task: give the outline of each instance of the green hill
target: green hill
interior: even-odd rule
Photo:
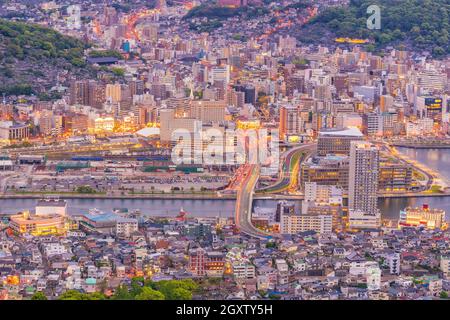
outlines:
[[[31,92],[38,93],[43,91],[56,83],[57,74],[65,70],[74,75],[79,75],[88,73],[92,71],[86,65],[84,54],[85,44],[79,40],[71,37],[65,36],[51,29],[36,25],[19,22],[14,22],[0,19],[0,92],[10,94],[26,94]]]
[[[450,30],[450,0],[351,0],[349,7],[341,7],[327,8],[302,28],[299,39],[309,42],[323,42],[324,34],[331,37],[338,37],[368,38],[374,41],[374,45],[369,45],[369,49],[376,50],[390,45],[395,46],[402,45],[410,49],[431,51],[435,57],[441,57],[450,54],[449,34]],[[381,12],[381,30],[369,30],[366,23],[369,16],[366,11],[369,6],[374,4],[380,6]]]

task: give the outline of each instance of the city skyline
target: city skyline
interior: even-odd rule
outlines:
[[[3,1],[0,7],[0,300],[325,300],[446,300],[450,291],[448,211],[450,207],[450,87],[449,6],[442,0],[420,4],[409,0],[369,4],[364,1],[326,0],[109,1],[56,0],[52,1]]]

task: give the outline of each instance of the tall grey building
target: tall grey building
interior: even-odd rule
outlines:
[[[374,144],[362,141],[352,141],[350,149],[349,187],[349,192],[348,196],[349,204],[349,216],[350,226],[356,228],[367,228],[378,227],[380,223],[380,215],[377,206],[377,198],[379,167],[379,150]]]

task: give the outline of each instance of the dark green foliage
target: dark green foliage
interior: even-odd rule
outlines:
[[[106,298],[107,297],[103,294],[98,292],[90,293],[91,294],[82,293],[76,290],[68,290],[59,297],[59,300],[105,300]]]
[[[114,57],[119,59],[123,59],[123,57],[121,53],[115,50],[106,50],[98,51],[94,50],[89,53],[89,57]]]
[[[118,287],[110,298],[114,300],[191,300],[193,292],[198,289],[198,285],[190,279],[184,280],[166,280],[154,282],[149,279],[145,279],[142,277],[132,278],[130,288],[123,285]]]
[[[32,297],[31,296],[31,300],[48,300],[44,293],[43,293],[39,291],[35,293],[34,293]]]
[[[450,53],[449,35],[450,31],[450,1],[443,0],[352,0],[349,7],[328,8],[309,22],[304,28],[308,29],[311,41],[322,41],[322,36],[315,39],[313,35],[322,35],[326,32],[338,37],[367,38],[373,40],[376,48],[383,48],[389,45],[397,46],[403,45],[407,48],[430,51],[435,56],[439,57]],[[366,9],[371,5],[378,5],[381,10],[381,30],[368,30],[367,25],[367,20],[369,16]],[[370,46],[371,51],[375,49]]]
[[[85,46],[80,40],[71,37],[65,36],[51,29],[36,25],[14,22],[0,19],[0,37],[5,57],[11,57],[21,59],[32,57],[37,59],[45,57],[54,57],[63,58],[69,61],[77,58],[82,60]]]
[[[30,95],[34,93],[34,91],[31,86],[32,85],[26,84],[16,84],[18,85],[14,85],[8,86],[0,85],[0,92],[1,96],[4,92],[7,95]]]
[[[52,29],[37,25],[0,19],[0,91],[9,94],[28,94],[41,92],[44,86],[48,89],[56,83],[56,76],[59,71],[68,70],[74,75],[78,75],[95,72],[86,65],[84,54],[84,50],[89,46],[78,39],[64,35]]]

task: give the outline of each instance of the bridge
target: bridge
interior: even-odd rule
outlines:
[[[252,165],[246,164],[239,169],[239,172],[234,181],[235,189],[237,193],[235,216],[235,222],[240,231],[250,236],[262,239],[265,239],[273,235],[270,234],[254,227],[251,221],[253,197],[256,185],[259,179],[260,173],[260,167],[257,165]],[[298,185],[298,177],[300,164],[307,154],[313,151],[316,146],[315,144],[308,144],[296,147],[286,152],[280,167],[280,177],[277,183],[270,187],[258,190],[259,193],[280,193],[286,191],[293,191],[297,189]]]
[[[240,187],[237,194],[235,216],[235,221],[236,225],[241,232],[247,235],[257,238],[262,239],[266,239],[271,236],[270,234],[258,229],[254,227],[251,221],[252,208],[253,196],[254,190],[259,178],[260,173],[260,169],[258,165],[245,165],[245,171],[244,176],[241,181]]]
[[[280,169],[280,175],[278,181],[274,185],[267,187],[256,190],[258,194],[270,194],[281,193],[286,191],[293,192],[298,189],[298,177],[300,169],[300,165],[307,155],[312,152],[316,148],[316,144],[313,143],[295,147],[291,150],[287,151],[283,157],[282,163]]]

